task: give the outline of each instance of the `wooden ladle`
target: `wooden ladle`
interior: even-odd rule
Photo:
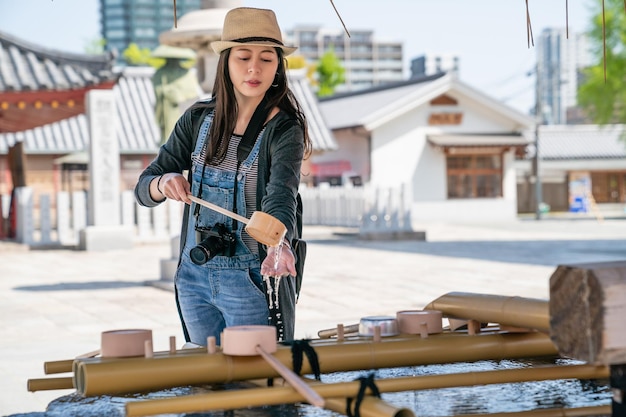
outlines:
[[[252,238],[259,242],[268,246],[278,246],[286,233],[286,228],[282,222],[269,214],[259,211],[255,211],[249,219],[233,212],[189,194],[188,198],[192,201],[205,207],[225,215],[246,225],[245,230]]]
[[[276,371],[299,393],[312,405],[320,407],[324,406],[325,400],[302,379],[295,373],[270,354],[277,350],[276,337],[276,328],[272,326],[255,325],[257,326],[231,326],[225,328],[222,337],[222,347],[224,355],[243,356],[252,356],[261,355],[266,362]]]

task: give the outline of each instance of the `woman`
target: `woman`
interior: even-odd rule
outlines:
[[[295,233],[297,197],[302,159],[312,150],[306,120],[296,99],[287,85],[285,57],[297,48],[284,46],[275,14],[269,9],[236,8],[226,14],[221,40],[211,43],[214,52],[220,54],[211,102],[198,102],[183,114],[155,159],[142,173],[135,188],[136,199],[141,205],[153,207],[168,198],[186,203],[181,236],[181,254],[175,278],[176,299],[186,340],[203,346],[210,335],[219,342],[223,328],[237,325],[277,325],[279,341],[293,339],[295,323],[295,259],[289,245]],[[285,244],[267,248],[252,239],[241,224],[224,215],[191,202],[189,193],[250,219],[254,210],[260,210],[281,221],[287,229]],[[273,291],[277,291],[279,309],[274,302]],[[270,280],[266,276],[290,278]],[[278,281],[280,288],[273,288]],[[188,177],[182,175],[188,169]]]

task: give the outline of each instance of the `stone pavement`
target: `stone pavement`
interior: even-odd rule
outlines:
[[[558,264],[621,260],[626,260],[626,220],[549,219],[540,221],[524,220],[500,224],[430,224],[415,228],[426,232],[427,241],[379,241],[361,240],[343,230],[319,227],[305,227],[308,249],[303,288],[298,305],[296,334],[297,338],[316,337],[318,330],[335,327],[337,323],[356,324],[361,317],[371,315],[394,315],[397,310],[421,308],[441,295],[454,291],[547,298],[549,278]],[[168,350],[170,336],[176,336],[179,347],[184,343],[180,329],[172,292],[149,284],[160,279],[160,260],[169,258],[171,249],[168,243],[139,245],[130,250],[87,252],[64,250],[37,251],[0,241],[0,312],[3,334],[0,340],[0,416],[44,411],[49,401],[73,392],[69,390],[31,393],[27,391],[27,379],[48,378],[43,371],[43,362],[67,359],[98,349],[101,331],[124,328],[152,328],[155,350]]]

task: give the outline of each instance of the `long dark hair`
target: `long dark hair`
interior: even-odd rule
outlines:
[[[233,85],[229,75],[228,63],[231,47],[221,52],[217,65],[216,76],[212,93],[214,98],[211,105],[215,106],[214,118],[210,128],[210,139],[207,149],[206,161],[210,164],[219,164],[225,157],[231,136],[234,132],[238,111]],[[278,108],[297,120],[304,133],[304,158],[308,158],[312,151],[312,144],[308,132],[308,125],[304,114],[296,98],[288,85],[286,70],[287,64],[281,49],[276,47],[279,62],[276,76],[272,85],[265,94],[268,109]]]

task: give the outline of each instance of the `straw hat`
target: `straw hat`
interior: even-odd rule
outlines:
[[[217,41],[211,42],[211,46],[215,53],[220,54],[223,50],[244,44],[248,45],[269,46],[281,48],[286,56],[292,53],[298,48],[294,47],[285,46],[282,41],[281,31],[273,10],[242,7],[230,10],[225,17],[222,33],[221,40]]]

